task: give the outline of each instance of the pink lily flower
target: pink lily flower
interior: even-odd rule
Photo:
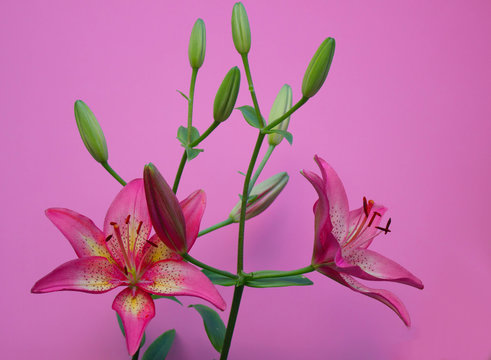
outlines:
[[[315,237],[312,264],[319,272],[346,286],[355,291],[371,297],[385,304],[397,314],[407,326],[410,326],[410,317],[403,303],[392,293],[386,290],[370,288],[359,282],[353,276],[366,280],[378,281],[382,280],[400,282],[423,290],[423,285],[421,280],[397,263],[368,248],[375,237],[382,233],[388,234],[391,218],[385,227],[380,226],[381,219],[387,210],[384,206],[363,199],[363,206],[358,209],[349,211],[348,200],[343,184],[334,170],[322,159],[317,156],[313,157],[320,169],[322,177],[308,170],[303,170],[302,173],[313,186],[319,197],[314,205],[315,223]]]
[[[104,293],[119,286],[126,286],[115,298],[112,307],[121,317],[125,329],[128,352],[131,356],[138,350],[145,328],[155,314],[155,307],[151,294],[172,296],[177,295],[195,296],[207,300],[221,310],[225,310],[226,304],[209,279],[199,270],[183,260],[179,255],[169,248],[155,235],[149,239],[152,226],[148,211],[142,179],[135,179],[126,185],[118,194],[108,210],[102,231],[88,218],[68,209],[54,208],[46,210],[46,215],[72,244],[78,258],[63,264],[41,279],[33,287],[31,293],[42,293],[65,290],[79,291],[91,293]],[[190,234],[197,234],[206,203],[205,193],[201,190],[193,193],[181,203],[186,225]]]

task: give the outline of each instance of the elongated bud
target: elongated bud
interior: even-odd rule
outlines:
[[[95,116],[88,106],[82,100],[77,100],[74,106],[74,110],[77,126],[82,139],[85,146],[95,160],[100,163],[106,163],[108,159],[108,153],[106,141],[102,130]]]
[[[242,55],[248,54],[251,46],[251,38],[249,22],[247,14],[245,9],[242,3],[238,2],[234,4],[232,15],[232,31],[233,41],[236,48],[238,52]]]
[[[220,86],[218,90],[214,101],[213,112],[213,117],[216,122],[222,122],[229,118],[235,106],[239,90],[240,84],[240,71],[237,67],[233,67],[226,75]]]
[[[186,234],[185,219],[179,203],[174,193],[156,167],[151,163],[144,166],[144,185],[147,204],[152,224],[158,237],[170,248],[181,254],[186,252]]]
[[[270,206],[286,185],[289,179],[287,172],[281,172],[254,186],[250,193],[249,197],[250,199],[246,206],[246,220],[256,216],[263,212]],[[232,210],[229,216],[234,222],[240,222],[241,202],[240,200]]]
[[[302,93],[305,98],[309,98],[315,95],[321,88],[328,74],[331,65],[335,50],[335,40],[332,38],[326,38],[319,47],[311,60],[307,69],[304,75],[302,86]]]
[[[282,116],[291,109],[292,105],[292,90],[289,85],[285,84],[280,90],[274,102],[269,115],[268,122],[270,123],[275,120]],[[268,135],[268,143],[271,145],[276,146],[283,140],[283,135],[273,133]],[[290,117],[288,117],[272,129],[282,130],[286,131],[289,125]]]
[[[206,32],[205,25],[203,20],[199,18],[196,21],[193,27],[190,38],[188,50],[188,55],[190,64],[193,69],[197,69],[201,67],[204,61],[206,49]]]

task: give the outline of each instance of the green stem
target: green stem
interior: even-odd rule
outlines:
[[[192,73],[190,87],[188,105],[188,113],[187,130],[188,128],[187,135],[187,144],[190,145],[191,141],[192,118],[193,114],[194,96],[195,87],[198,70],[198,68],[193,68]]]
[[[187,154],[186,151],[184,151],[178,168],[175,178],[173,186],[173,192],[176,193],[177,193],[177,191],[184,167],[186,163],[187,158]]]
[[[212,226],[208,228],[203,230],[198,233],[198,237],[199,237],[211,232],[223,227],[229,225],[233,223],[233,219],[229,218],[227,218],[227,219]]]
[[[264,123],[263,117],[261,115],[258,102],[257,100],[250,70],[247,54],[242,54],[242,59],[246,76],[248,81],[249,89],[253,103],[256,113],[257,118],[260,122],[262,128],[265,124]]]
[[[188,254],[182,254],[181,256],[186,260],[191,263],[197,266],[215,273],[230,278],[235,279],[239,278],[237,276],[229,272],[218,269],[208,265],[196,259]]]
[[[197,139],[192,143],[191,142],[190,147],[195,147],[200,143],[208,136],[210,135],[212,131],[216,129],[216,127],[221,123],[219,122],[214,121],[206,131]]]
[[[273,121],[268,125],[263,128],[262,128],[261,132],[266,132],[266,131],[271,129],[280,123],[285,119],[292,115],[292,114],[307,102],[309,98],[302,97],[290,110],[277,119]]]
[[[227,359],[236,322],[244,286],[240,285],[235,287],[231,309],[224,339],[224,341],[221,353],[220,360],[225,360]]]
[[[101,164],[109,173],[110,174],[123,186],[125,186],[127,183],[115,172],[107,162],[103,162],[105,163],[101,163]]]
[[[132,356],[132,360],[137,360],[139,359],[139,355],[141,347],[137,350],[137,352]]]
[[[260,279],[273,278],[289,276],[299,275],[312,272],[316,270],[315,269],[312,265],[309,265],[309,266],[295,270],[289,271],[280,271],[276,272],[273,274],[255,275],[255,273],[250,273],[249,276],[253,279]]]
[[[275,148],[275,146],[274,145],[270,145],[262,160],[253,176],[250,182],[249,188],[249,192],[251,191],[255,184],[264,167],[272,154]]]
[[[246,206],[248,198],[248,193],[251,176],[265,135],[260,133],[259,133],[251,159],[249,165],[245,179],[243,188],[241,204],[241,210],[239,224],[238,245],[237,268],[237,272],[240,276],[243,270],[243,258],[244,238],[245,226]]]

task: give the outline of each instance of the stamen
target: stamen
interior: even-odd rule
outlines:
[[[368,214],[367,202],[366,197],[363,197],[363,206],[364,212],[366,217],[368,217],[369,213]]]
[[[130,215],[128,215],[125,220],[125,224],[128,224],[130,219]]]
[[[107,236],[105,240],[107,243],[110,239],[111,241],[111,238],[114,236],[112,234],[108,236]]]
[[[373,212],[375,213],[373,214],[371,220],[369,222],[368,227],[370,227],[374,220],[376,216],[381,216],[381,214],[377,212]]]
[[[146,240],[148,243],[154,247],[158,247],[158,245],[154,243],[149,240]]]
[[[390,217],[385,228],[379,227],[377,225],[376,229],[378,229],[384,232],[385,236],[388,232],[391,232],[391,230],[389,230],[389,227],[391,223],[391,219]]]
[[[140,222],[137,229],[137,234],[139,234],[143,223],[143,221],[140,221]]]
[[[128,275],[127,265],[126,267],[125,265],[124,270],[125,275]]]
[[[117,225],[117,223],[115,222],[110,222],[110,225],[113,226]]]

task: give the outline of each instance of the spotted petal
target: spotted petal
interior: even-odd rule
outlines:
[[[68,209],[60,208],[50,208],[45,211],[46,215],[63,234],[69,241],[79,258],[90,256],[102,256],[108,258],[108,260],[113,261],[105,245],[104,235],[90,219],[78,213]]]
[[[131,356],[135,354],[138,349],[146,327],[149,322],[155,315],[155,308],[153,300],[149,294],[137,288],[126,288],[118,294],[114,300],[112,307],[119,315],[121,317],[126,337],[128,351]]]
[[[368,280],[382,280],[398,282],[412,286],[420,289],[424,289],[423,282],[418,278],[396,262],[376,252],[365,249],[354,249],[343,254],[342,258],[336,256],[336,265],[343,269],[343,271],[357,277]]]
[[[374,289],[364,285],[349,275],[338,272],[327,266],[318,268],[318,271],[355,291],[373,298],[381,302],[386,305],[394,311],[409,328],[410,324],[410,319],[409,314],[406,308],[399,298],[389,291],[381,289]]]
[[[318,201],[314,204],[315,224],[315,233],[313,259],[312,260],[314,264],[320,264],[333,258],[339,249],[339,245],[338,241],[331,232],[333,228],[329,214],[329,204],[323,180],[316,174],[307,170],[303,170],[302,173],[307,180],[312,184],[319,197]]]
[[[151,224],[146,201],[143,183],[143,179],[135,179],[126,185],[118,194],[108,210],[104,223],[104,234],[108,236],[112,235],[112,237],[107,243],[108,248],[113,256],[118,262],[121,267],[124,264],[122,252],[117,239],[112,223],[118,225],[124,247],[128,254],[141,252],[145,243],[149,236],[151,229]]]
[[[37,282],[30,291],[33,293],[43,293],[64,290],[71,290],[92,293],[104,293],[118,286],[125,284],[126,277],[116,266],[103,257],[85,257],[72,260],[61,265]]]
[[[203,273],[193,266],[183,261],[169,260],[164,260],[156,263],[145,272],[141,279],[139,286],[143,289],[151,293],[159,295],[179,295],[196,296],[208,301],[223,311],[226,306],[225,302],[211,282]]]
[[[146,243],[143,249],[142,256],[145,257],[141,259],[142,263],[139,267],[142,269],[159,261],[172,259],[173,260],[180,260],[183,258],[181,256],[162,242],[155,233]],[[140,262],[140,258],[138,258],[138,263]]]

